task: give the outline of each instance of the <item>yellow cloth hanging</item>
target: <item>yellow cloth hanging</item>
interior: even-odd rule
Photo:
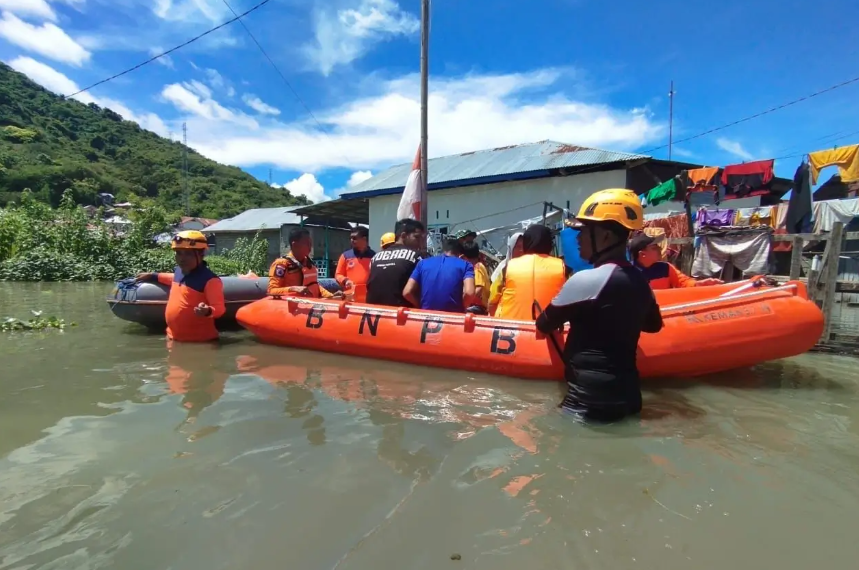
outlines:
[[[839,173],[841,176],[841,181],[847,183],[859,181],[859,144],[814,152],[809,154],[809,163],[811,174],[811,180],[812,184],[816,184],[821,169],[833,165],[838,166]]]

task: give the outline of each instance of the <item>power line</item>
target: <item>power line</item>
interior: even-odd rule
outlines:
[[[731,127],[789,107],[821,95],[849,85],[855,83],[859,82],[859,77],[856,77],[799,98],[731,122],[673,142],[673,144],[681,143],[696,139]],[[667,145],[662,145],[657,147],[642,151],[641,154],[648,153],[669,147]]]
[[[272,0],[263,0],[240,15],[236,15],[233,19],[227,21],[185,42],[166,51],[156,55],[132,67],[114,75],[104,79],[65,97],[70,98],[90,90],[95,87],[121,77],[165,56],[170,54],[216,31],[237,21],[260,8]]]
[[[263,55],[268,61],[278,74],[299,102],[304,108],[320,129],[325,129],[317,119],[310,108],[302,99],[289,81],[265,50],[248,27],[243,21],[239,20],[240,24],[244,29]],[[241,18],[236,13],[227,0],[222,0],[227,7],[236,17],[236,19]]]

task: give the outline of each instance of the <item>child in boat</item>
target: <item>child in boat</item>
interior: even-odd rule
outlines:
[[[213,321],[225,313],[225,303],[221,279],[210,270],[204,260],[208,247],[205,235],[195,230],[181,232],[173,237],[171,247],[174,251],[177,266],[174,273],[143,273],[137,276],[138,281],[157,281],[170,288],[166,309],[167,333],[169,339],[181,342],[204,342],[218,339],[219,335]]]
[[[489,303],[490,289],[490,279],[488,271],[484,265],[480,260],[480,248],[475,242],[462,244],[464,252],[462,257],[472,265],[474,269],[474,293],[475,303],[466,309],[467,312],[484,315],[486,315]]]
[[[697,280],[682,273],[671,264],[662,260],[663,256],[662,249],[653,237],[641,234],[630,240],[628,248],[631,260],[635,266],[641,270],[649,282],[652,289],[657,290],[688,287],[719,285],[724,281],[714,278]]]

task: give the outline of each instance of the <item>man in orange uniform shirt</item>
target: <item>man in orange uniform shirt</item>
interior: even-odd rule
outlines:
[[[322,298],[342,297],[342,293],[332,294],[318,284],[318,272],[310,256],[312,248],[312,242],[310,232],[305,228],[298,228],[291,231],[288,238],[290,249],[288,254],[275,260],[270,268],[269,277],[270,278],[267,290],[268,295],[277,297],[294,295],[307,297]]]
[[[340,257],[335,274],[336,281],[344,291],[352,289],[355,302],[366,302],[366,285],[369,275],[371,261],[375,253],[368,245],[368,228],[360,226],[352,230],[350,237],[352,249],[345,251]]]
[[[724,282],[720,280],[712,278],[697,280],[682,273],[669,263],[662,260],[662,250],[653,237],[644,234],[640,234],[630,240],[628,247],[630,256],[634,266],[641,270],[653,290],[718,285]]]
[[[173,239],[171,246],[174,251],[177,266],[173,273],[144,273],[137,276],[138,281],[156,281],[170,288],[166,310],[167,334],[168,338],[179,342],[203,342],[217,340],[219,336],[214,321],[226,312],[222,280],[210,270],[203,258],[207,249],[206,237],[199,231],[192,230],[178,233]]]

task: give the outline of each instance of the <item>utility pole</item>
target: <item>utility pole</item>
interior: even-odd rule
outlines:
[[[428,55],[430,10],[429,5],[430,0],[422,0],[421,5],[421,51],[420,62],[421,84],[421,165],[420,214],[420,221],[426,227],[428,221],[427,208],[428,166],[428,76]]]
[[[668,160],[670,161],[672,157],[673,131],[673,102],[675,93],[673,84],[673,80],[671,80],[669,94],[669,132],[668,155]]]
[[[183,157],[182,161],[183,177],[183,194],[185,205],[185,212],[186,216],[190,216],[190,196],[188,186],[188,173],[187,150],[187,124],[183,122],[182,128],[183,130]]]
[[[269,186],[272,186],[273,181],[272,174],[272,170],[270,167],[268,173],[269,174],[268,179]]]

